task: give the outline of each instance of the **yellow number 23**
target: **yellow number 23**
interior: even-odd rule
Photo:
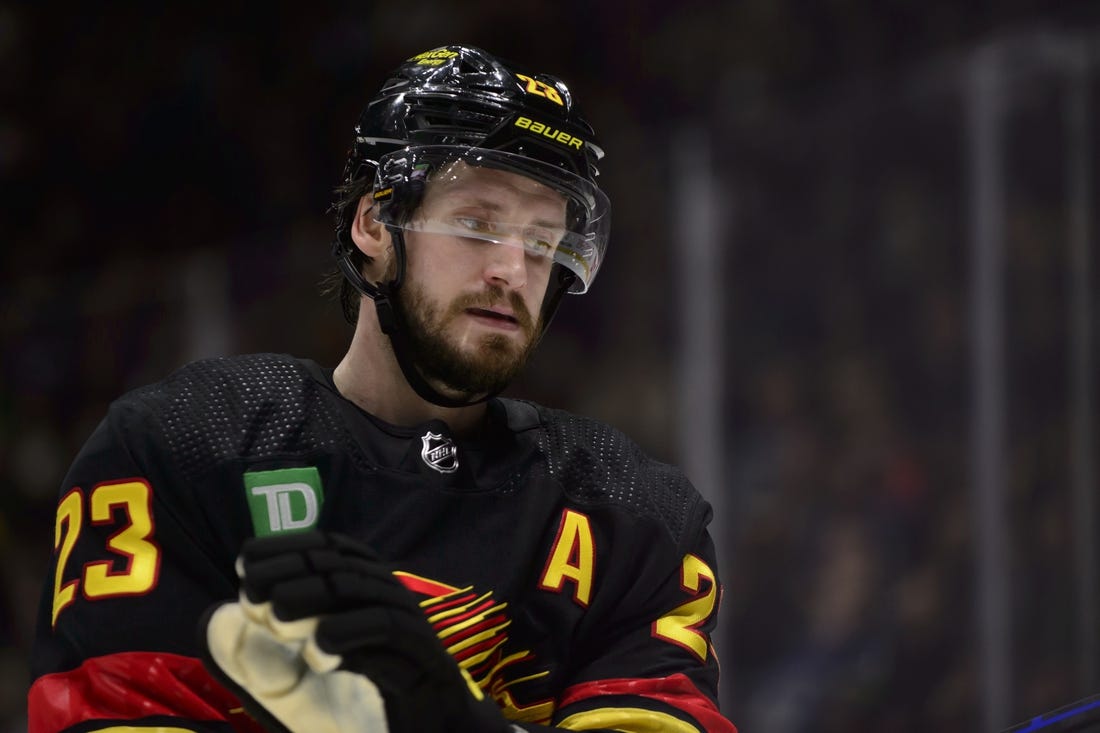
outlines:
[[[153,543],[152,492],[148,483],[141,478],[96,485],[88,494],[88,518],[94,526],[121,524],[120,528],[106,538],[106,549],[118,557],[114,560],[104,560],[85,563],[80,577],[64,583],[65,570],[76,543],[84,527],[85,513],[85,494],[78,486],[68,492],[59,503],[55,524],[54,547],[58,554],[54,580],[52,624],[56,625],[59,613],[74,602],[78,587],[83,583],[83,595],[88,600],[146,594],[157,584],[160,564],[160,548]],[[116,519],[116,509],[122,509],[122,516]],[[115,567],[121,561],[122,568]]]

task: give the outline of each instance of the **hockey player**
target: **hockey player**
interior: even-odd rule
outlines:
[[[116,401],[75,460],[60,490],[51,567],[42,596],[29,699],[29,733],[150,729],[204,731],[373,732],[595,730],[727,733],[735,730],[716,708],[718,665],[710,642],[721,596],[705,503],[678,470],[651,460],[623,435],[595,421],[497,395],[520,370],[565,292],[585,293],[601,266],[609,235],[609,202],[595,181],[601,152],[566,86],[554,77],[518,70],[473,47],[449,46],[415,56],[398,68],[360,118],[337,202],[334,251],[345,280],[342,303],[355,328],[347,354],[334,370],[287,355],[257,355],[200,361]]]

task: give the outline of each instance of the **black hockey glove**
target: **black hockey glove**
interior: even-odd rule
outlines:
[[[432,733],[436,732],[507,733],[516,730],[446,651],[412,595],[367,547],[348,538],[334,534],[303,533],[248,540],[236,563],[242,586],[239,601],[216,605],[205,613],[200,629],[207,668],[239,697],[246,710],[272,733]]]

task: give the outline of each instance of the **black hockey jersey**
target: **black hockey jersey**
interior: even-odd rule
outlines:
[[[718,663],[708,637],[716,622],[720,592],[712,544],[706,530],[711,510],[678,470],[651,460],[621,434],[599,423],[518,400],[491,400],[488,427],[478,440],[456,440],[440,420],[406,429],[381,422],[338,394],[328,371],[311,362],[272,354],[198,361],[115,402],[72,466],[62,486],[55,526],[54,556],[41,601],[29,699],[29,733],[94,730],[116,726],[158,726],[203,731],[255,730],[239,703],[207,674],[199,660],[197,621],[208,605],[237,595],[234,561],[242,542],[250,536],[315,529],[345,533],[367,543],[397,568],[395,574],[414,592],[448,651],[516,723],[568,728],[727,733],[736,730],[716,709]]]

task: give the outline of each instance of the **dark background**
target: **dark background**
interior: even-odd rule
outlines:
[[[608,260],[590,295],[567,299],[531,368],[512,391],[609,421],[663,460],[680,461],[675,382],[682,288],[673,277],[685,223],[675,203],[675,162],[686,125],[709,141],[718,201],[727,202],[722,283],[724,473],[720,485],[700,488],[724,498],[713,528],[726,547],[722,647],[724,712],[747,731],[973,731],[982,727],[971,484],[972,327],[966,78],[976,49],[1046,37],[1083,43],[1092,52],[1090,139],[1096,139],[1098,4],[1030,1],[951,3],[763,0],[740,2],[470,2],[122,5],[0,2],[0,482],[0,721],[11,732],[25,728],[26,658],[40,583],[51,548],[55,496],[68,463],[113,398],[198,356],[255,351],[289,352],[334,366],[350,335],[334,302],[319,295],[332,223],[326,211],[359,110],[388,71],[407,56],[450,42],[470,43],[567,79],[602,139],[615,223]],[[1064,76],[1014,51],[1005,117],[1007,458],[1012,620],[1010,723],[1092,692],[1073,618],[1076,605],[1069,470],[1071,392],[1065,169],[1078,154],[1095,180],[1097,149],[1068,150],[1061,116],[1068,88]],[[1088,302],[1096,307],[1095,266]]]

